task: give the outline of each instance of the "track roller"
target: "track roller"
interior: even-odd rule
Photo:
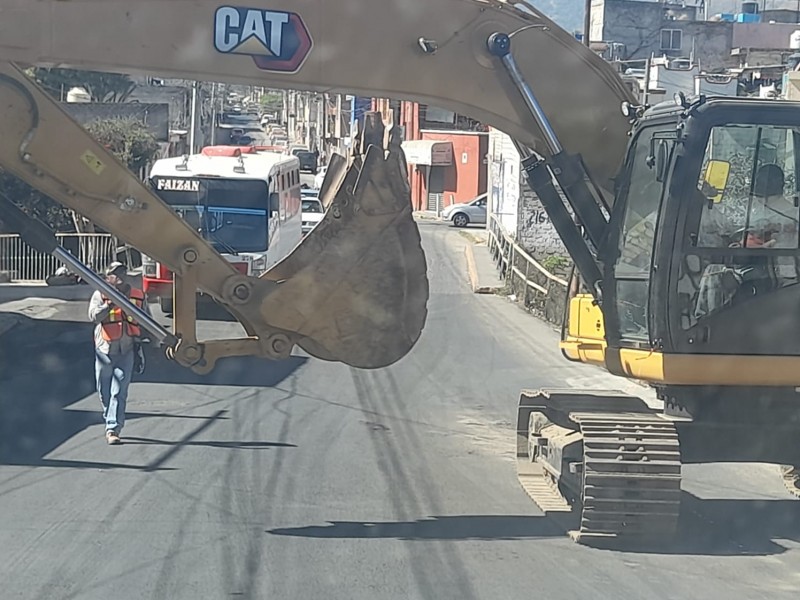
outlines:
[[[614,392],[541,391],[522,394],[519,407],[517,449],[518,476],[525,491],[546,514],[570,513],[579,518],[580,526],[570,534],[577,542],[599,538],[670,538],[677,527],[680,501],[681,462],[678,435],[673,423],[649,409],[641,399]]]

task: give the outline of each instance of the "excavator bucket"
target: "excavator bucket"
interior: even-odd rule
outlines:
[[[267,298],[260,309],[271,325],[299,334],[298,345],[316,358],[338,361],[361,368],[379,368],[396,362],[411,349],[421,334],[427,315],[428,284],[425,258],[417,226],[413,219],[406,163],[396,130],[386,128],[378,114],[369,114],[350,159],[332,161],[323,188],[324,218],[286,258],[261,277],[280,284]]]

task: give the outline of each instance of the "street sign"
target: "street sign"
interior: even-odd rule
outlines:
[[[224,54],[243,55],[251,56],[257,67],[265,71],[285,73],[293,73],[298,71],[313,47],[313,41],[303,21],[297,13],[250,8],[224,6],[217,9],[215,14],[214,35],[214,46],[217,51]]]

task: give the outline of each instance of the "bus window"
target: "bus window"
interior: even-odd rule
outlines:
[[[184,219],[219,251],[228,253],[232,247],[241,252],[257,252],[266,251],[268,247],[267,228],[267,211],[268,193],[264,182],[255,180],[239,180],[221,179],[217,180],[198,178],[201,192],[157,191],[158,196],[180,214]]]

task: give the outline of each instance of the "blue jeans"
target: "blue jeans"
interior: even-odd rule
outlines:
[[[114,431],[119,435],[125,423],[125,413],[128,391],[134,364],[134,353],[130,351],[123,354],[115,354],[109,355],[95,349],[96,360],[95,365],[97,390],[103,407],[103,414],[106,426],[106,431]]]

